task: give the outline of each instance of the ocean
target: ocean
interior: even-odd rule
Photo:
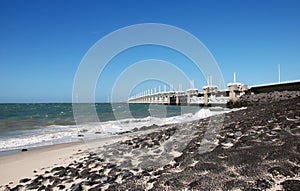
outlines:
[[[33,104],[0,104],[0,154],[18,150],[51,145],[61,143],[74,142],[83,139],[94,139],[104,137],[113,136],[138,129],[144,126],[172,124],[173,123],[180,123],[195,120],[213,115],[222,112],[224,109],[214,109],[202,108],[198,106],[172,106],[145,104],[129,104],[129,111],[127,104],[123,103],[118,104],[100,103],[95,104],[96,109],[99,121],[86,122],[85,124],[76,125],[73,115],[72,103],[35,103]]]

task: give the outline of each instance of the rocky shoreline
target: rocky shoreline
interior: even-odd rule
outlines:
[[[240,97],[238,101],[234,102],[235,103],[229,102],[228,105],[230,107],[241,107],[266,104],[281,101],[293,99],[299,97],[300,97],[300,91],[273,91],[275,92],[265,93],[256,94],[248,95],[244,95]]]
[[[18,185],[12,188],[8,185],[0,187],[0,189],[7,190],[70,190],[74,191],[87,190],[93,191],[100,190],[131,190],[135,191],[148,190],[243,190],[247,191],[272,190],[300,190],[300,96],[299,92],[274,92],[272,93],[245,97],[236,105],[243,106],[249,106],[248,108],[188,123],[164,126],[143,134],[136,134],[125,140],[87,152],[78,152],[78,156],[82,156],[66,166],[57,166],[33,177],[24,178],[20,180]]]

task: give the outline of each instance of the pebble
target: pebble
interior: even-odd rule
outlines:
[[[241,136],[242,134],[242,132],[240,131],[236,131],[234,134],[234,138],[237,138]]]
[[[81,183],[76,183],[78,184],[73,184],[71,187],[71,191],[82,191],[83,189]]]
[[[31,180],[30,178],[26,178],[19,180],[19,183],[25,183]]]
[[[125,171],[123,171],[122,178],[123,179],[127,179],[125,178],[129,177],[133,175],[133,173],[127,170]]]
[[[109,178],[106,176],[104,176],[99,180],[104,183],[105,182],[107,182]]]

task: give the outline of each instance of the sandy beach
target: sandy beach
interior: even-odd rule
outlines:
[[[299,190],[300,186],[300,96],[299,92],[287,93],[281,93],[275,92],[275,94],[263,94],[252,97],[245,98],[242,103],[236,104],[248,107],[233,112],[187,123],[147,127],[138,133],[122,135],[104,140],[63,144],[13,154],[0,157],[0,190],[116,190],[266,190]]]
[[[71,143],[55,145],[44,148],[35,149],[24,152],[20,152],[13,154],[2,156],[0,158],[0,165],[1,173],[0,184],[3,185],[11,183],[12,184],[18,184],[20,177],[33,177],[37,173],[41,173],[43,169],[49,168],[58,164],[66,164],[72,161],[72,155],[78,153],[79,150],[86,150],[87,146],[82,142],[75,143]]]
[[[109,145],[121,140],[126,140],[127,136],[116,136],[114,137],[104,138],[97,140],[89,141],[88,144],[84,140],[76,142],[59,144],[45,147],[41,148],[36,148],[23,152],[19,152],[2,156],[0,156],[0,167],[1,171],[0,180],[0,185],[7,185],[14,186],[18,184],[21,177],[33,177],[38,174],[51,169],[55,166],[60,165],[67,165],[70,163],[75,161],[79,158],[87,156],[90,151],[92,147],[101,145],[102,146]],[[3,188],[3,186],[0,187]]]

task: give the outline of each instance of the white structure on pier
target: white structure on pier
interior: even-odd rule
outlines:
[[[130,103],[146,103],[167,104],[174,104],[178,105],[182,103],[191,104],[191,103],[195,104],[198,102],[197,98],[199,93],[197,89],[194,86],[194,81],[190,81],[190,89],[188,89],[185,93],[182,88],[182,84],[178,84],[178,90],[175,90],[173,84],[169,84],[169,91],[167,91],[167,87],[165,84],[162,92],[160,86],[158,86],[158,92],[156,91],[156,87],[152,89],[152,88],[147,90],[149,91],[144,91],[143,94],[139,93],[131,97],[128,101]],[[186,97],[186,101],[182,101],[183,98]]]
[[[247,85],[240,83],[236,82],[236,72],[234,72],[234,82],[232,83],[228,83],[229,96],[230,100],[234,102],[249,89]]]
[[[212,75],[207,77],[207,85],[203,87],[203,92],[200,92],[196,87],[195,89],[194,80],[190,81],[190,88],[186,90],[186,92],[182,90],[182,84],[179,84],[177,92],[171,83],[169,86],[169,91],[167,91],[167,87],[165,84],[162,92],[160,86],[158,86],[158,93],[156,87],[152,89],[149,89],[142,94],[139,93],[132,97],[127,101],[130,103],[146,103],[165,104],[169,104],[167,105],[173,104],[180,105],[178,104],[195,105],[199,105],[199,104],[208,106],[214,104],[226,104],[230,100],[234,100],[242,93],[248,90],[247,86],[241,83],[236,83],[236,75],[234,72],[234,82],[228,84],[228,90],[219,91],[217,86],[213,85]],[[227,96],[229,91],[229,97]]]

